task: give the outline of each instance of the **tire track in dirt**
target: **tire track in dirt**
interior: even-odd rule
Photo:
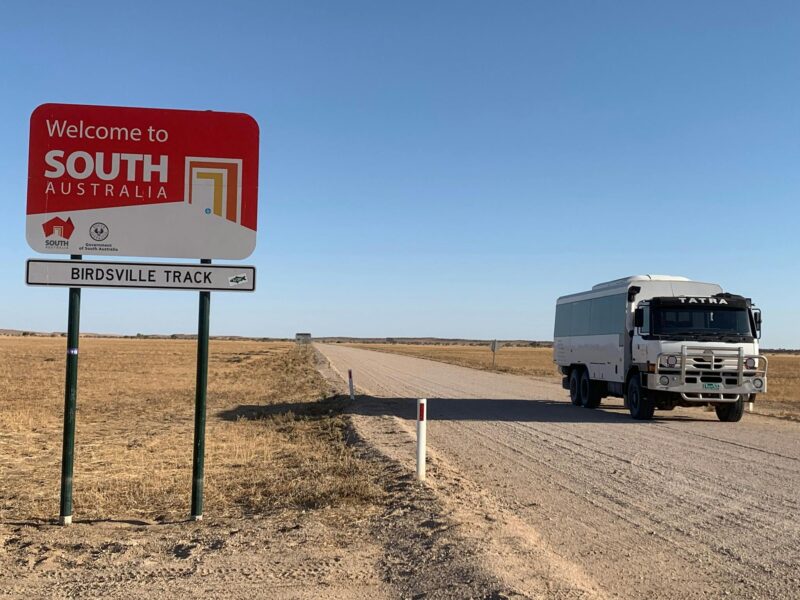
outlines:
[[[649,514],[650,507],[646,503],[619,501],[626,493],[625,485],[616,485],[613,480],[602,481],[594,477],[576,478],[574,470],[558,470],[561,480],[550,480],[550,485],[555,486],[579,501],[585,496],[592,509],[606,512],[605,518],[597,521],[610,520],[624,523],[636,530],[649,528],[650,539],[646,542],[651,551],[661,543],[675,547],[676,562],[685,549],[691,552],[694,544],[686,542],[685,538],[689,530],[676,525],[674,521],[660,517],[659,513]],[[528,467],[532,462],[543,468],[549,468],[548,462],[513,445],[500,442],[493,437],[493,444],[498,444],[503,448],[497,453],[507,462],[513,464],[520,473],[533,470]],[[733,570],[743,576],[752,570],[767,568],[764,564],[738,556],[728,547],[711,544],[709,549],[738,559],[742,566],[731,562]],[[730,497],[729,511],[735,511],[742,516],[746,515],[750,518],[746,522],[748,531],[739,534],[753,534],[762,524],[753,524],[752,514],[749,507],[740,506],[734,497]],[[686,512],[708,514],[707,506],[685,506]],[[614,552],[609,552],[612,547],[606,543],[605,554],[618,554],[624,552],[624,545],[619,545]],[[476,434],[474,441],[477,447],[484,446],[479,440],[480,436]],[[702,523],[695,523],[695,532],[705,528]],[[585,516],[584,525],[591,523],[593,517]],[[642,519],[642,514],[648,514],[647,519]],[[762,520],[765,527],[770,524]],[[718,524],[715,516],[713,523]]]

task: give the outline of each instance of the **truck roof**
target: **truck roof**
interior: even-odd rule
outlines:
[[[613,280],[597,284],[592,287],[592,291],[597,290],[621,287],[626,287],[631,283],[638,281],[675,281],[688,282],[692,280],[684,276],[664,275],[649,275],[636,275]]]
[[[711,296],[724,290],[717,284],[695,281],[685,277],[668,275],[638,275],[618,279],[594,285],[590,290],[566,295],[559,297],[557,304],[624,293],[633,285],[641,288],[636,297],[636,302],[659,296],[671,297],[684,296]]]

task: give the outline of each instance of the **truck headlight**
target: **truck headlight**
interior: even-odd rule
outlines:
[[[678,363],[678,357],[674,355],[669,355],[662,358],[662,365],[671,368],[675,368]]]
[[[744,366],[749,370],[754,370],[756,367],[756,363],[757,365],[756,359],[753,357],[748,357],[744,362]]]
[[[659,380],[659,383],[663,386],[667,386],[669,383],[669,377],[665,376],[667,375],[662,375]]]
[[[764,384],[763,380],[760,378],[756,378],[754,379],[753,380],[753,384],[754,388],[758,389],[762,389]]]

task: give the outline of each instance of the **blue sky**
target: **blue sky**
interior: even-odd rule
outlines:
[[[63,330],[66,326],[67,290],[24,286],[24,260],[32,255],[24,236],[28,118],[37,104],[54,102],[240,111],[252,114],[262,127],[258,248],[247,262],[259,268],[258,292],[212,296],[212,334],[276,336],[307,330],[317,335],[551,338],[555,298],[601,281],[637,273],[672,273],[720,283],[730,291],[751,296],[764,311],[764,345],[800,347],[800,321],[796,317],[800,175],[800,5],[793,2],[186,2],[16,2],[0,23],[0,178],[4,183],[0,328]],[[83,299],[82,330],[106,332],[190,332],[196,329],[196,293],[86,290]]]

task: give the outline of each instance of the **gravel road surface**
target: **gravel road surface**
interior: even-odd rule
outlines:
[[[415,398],[429,397],[430,486],[441,496],[461,534],[482,548],[485,565],[522,597],[593,598],[800,598],[800,423],[746,414],[741,423],[720,423],[714,414],[697,408],[660,412],[652,422],[634,422],[618,400],[610,399],[597,411],[572,406],[560,386],[533,378],[485,372],[421,359],[332,345],[317,345],[340,375],[352,368],[359,397],[353,410],[357,429],[373,445],[412,467]]]

